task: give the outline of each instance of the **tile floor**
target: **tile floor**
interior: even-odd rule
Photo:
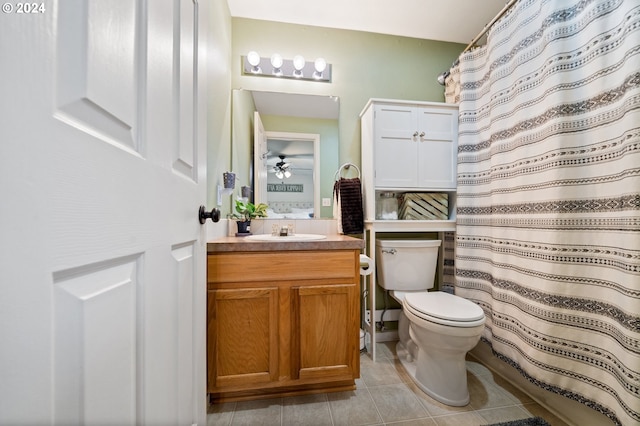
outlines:
[[[361,355],[361,377],[356,380],[357,389],[353,391],[219,404],[211,405],[207,419],[208,426],[229,425],[302,425],[306,426],[325,425],[382,425],[425,426],[477,426],[538,416],[542,417],[552,426],[568,426],[527,396],[480,364],[471,359],[467,361],[468,378],[471,400],[466,407],[449,407],[432,399],[415,386],[395,356],[395,342],[377,344],[378,359],[375,363],[365,354]]]

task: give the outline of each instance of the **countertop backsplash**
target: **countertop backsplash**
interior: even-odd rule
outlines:
[[[292,224],[295,233],[304,234],[312,234],[333,235],[337,234],[337,221],[334,219],[272,219],[267,218],[263,219],[255,219],[251,221],[251,234],[271,234],[274,225],[279,229],[283,226],[291,227]],[[235,236],[237,230],[236,225],[234,220],[226,220],[226,224],[227,236]],[[215,233],[214,237],[222,236]],[[209,232],[207,235],[210,236]]]

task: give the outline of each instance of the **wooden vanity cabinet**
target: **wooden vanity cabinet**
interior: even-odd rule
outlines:
[[[207,328],[208,364],[208,391],[213,401],[226,401],[355,389],[355,378],[359,378],[359,250],[315,250],[311,251],[261,252],[225,252],[208,254],[208,324]]]

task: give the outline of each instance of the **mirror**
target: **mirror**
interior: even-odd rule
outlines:
[[[254,187],[255,201],[269,204],[268,217],[274,218],[305,219],[321,217],[320,208],[320,197],[319,176],[320,164],[319,157],[320,135],[315,134],[263,131],[256,131],[254,137]],[[261,126],[261,119],[256,111],[255,123]]]
[[[286,213],[288,217],[330,218],[333,214],[331,204],[322,207],[322,198],[331,200],[333,188],[333,176],[338,167],[339,135],[339,99],[329,96],[253,91],[234,89],[232,96],[232,166],[242,186],[251,185],[253,202],[266,202],[275,212],[269,217],[277,217]],[[254,145],[254,141],[264,140],[264,146]],[[286,177],[285,171],[289,171],[290,177]]]

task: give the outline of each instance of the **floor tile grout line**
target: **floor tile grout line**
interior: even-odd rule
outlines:
[[[428,418],[434,421],[435,422],[434,416],[432,414],[428,409],[423,403],[418,395],[409,385],[409,384],[403,382],[403,384],[409,388],[414,398],[427,414]]]
[[[233,424],[233,420],[235,416],[237,407],[237,402],[234,402],[233,405],[232,412],[231,410],[231,415],[229,421],[228,426],[230,426]]]
[[[373,396],[368,386],[367,386],[366,390],[376,410],[378,417],[382,423],[382,424],[386,424],[383,417]]]
[[[330,399],[329,401],[329,396],[326,392],[324,395],[325,403],[327,404],[327,408],[329,412],[329,417],[331,421],[331,425],[334,426],[335,426],[335,422],[333,418],[333,414],[331,408]]]

